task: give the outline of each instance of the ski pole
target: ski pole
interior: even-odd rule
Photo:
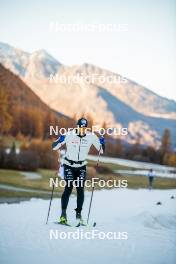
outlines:
[[[48,213],[47,217],[46,224],[48,224],[49,215],[50,213],[51,205],[53,197],[54,189],[54,182],[52,185],[52,191],[49,205]],[[56,181],[56,176],[55,179]],[[57,172],[56,171],[56,173],[57,173]]]
[[[89,208],[87,220],[87,223],[88,225],[90,213],[92,202],[94,190],[94,185],[92,188],[91,198]]]
[[[90,213],[92,204],[94,189],[94,185],[92,188],[91,196],[91,200],[90,201],[88,215],[87,219],[87,223],[88,225]],[[101,150],[101,146],[100,149],[97,162],[96,167],[98,167],[99,163],[100,156]]]

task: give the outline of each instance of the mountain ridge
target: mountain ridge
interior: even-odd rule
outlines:
[[[158,146],[162,133],[165,128],[170,128],[173,142],[176,144],[176,131],[175,127],[176,111],[176,102],[158,95],[149,89],[129,79],[125,78],[121,75],[99,67],[92,64],[85,63],[81,65],[65,66],[51,56],[44,50],[39,50],[29,55],[27,64],[26,59],[26,53],[19,55],[19,52],[3,54],[0,47],[0,63],[7,65],[11,68],[12,72],[16,71],[21,79],[30,86],[31,89],[48,105],[53,109],[69,117],[78,116],[85,114],[91,115],[95,121],[101,124],[106,121],[108,125],[118,127],[124,125],[128,127],[130,136],[125,139],[130,143],[135,143],[139,133],[141,134],[142,144],[146,144]],[[87,78],[87,76],[98,76],[94,83],[79,80],[75,83],[73,80],[69,83],[64,83],[60,81],[55,83],[49,81],[50,74],[54,75],[63,76],[66,80],[70,77],[77,75]],[[107,81],[110,76],[121,81],[114,83]],[[102,84],[99,77],[103,76],[106,81]],[[20,67],[25,69],[20,73]],[[15,64],[13,58],[18,62]]]

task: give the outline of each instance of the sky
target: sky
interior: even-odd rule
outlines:
[[[175,50],[176,44],[176,1],[172,0],[125,0],[121,1],[117,0],[100,1],[96,0],[83,1],[53,0],[32,0],[28,1],[18,0],[0,0],[0,41],[30,52],[40,49],[45,49],[59,61],[67,65],[80,64],[87,62],[118,73],[145,86],[161,96],[176,100],[175,85],[176,87],[176,54]],[[90,26],[95,28],[91,31]],[[114,31],[112,28],[112,23],[114,26]]]

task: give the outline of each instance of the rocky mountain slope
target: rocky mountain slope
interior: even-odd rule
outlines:
[[[129,132],[128,136],[124,139],[133,144],[139,137],[141,143],[157,146],[164,129],[167,128],[171,129],[173,143],[176,143],[176,129],[175,125],[176,113],[176,102],[162,97],[154,93],[148,89],[120,75],[98,67],[86,63],[82,65],[68,66],[63,65],[55,59],[44,50],[37,51],[31,54],[15,48],[7,44],[0,43],[0,62],[6,67],[20,76],[43,101],[53,109],[71,117],[75,116],[79,116],[83,114],[88,114],[92,116],[97,124],[101,125],[104,121],[108,126],[119,127],[127,127]]]

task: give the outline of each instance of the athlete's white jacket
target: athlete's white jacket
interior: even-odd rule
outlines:
[[[87,164],[87,161],[86,161],[91,145],[95,145],[93,146],[102,154],[103,152],[99,139],[94,133],[87,133],[84,137],[80,137],[73,131],[68,133],[67,133],[63,142],[59,143],[59,139],[56,140],[53,145],[53,150],[57,150],[62,146],[65,144],[66,144],[66,151],[65,158],[66,158],[73,161],[84,161],[80,164],[74,164],[76,163],[70,164],[70,162],[65,159],[64,160],[64,164],[74,167],[80,167]]]

